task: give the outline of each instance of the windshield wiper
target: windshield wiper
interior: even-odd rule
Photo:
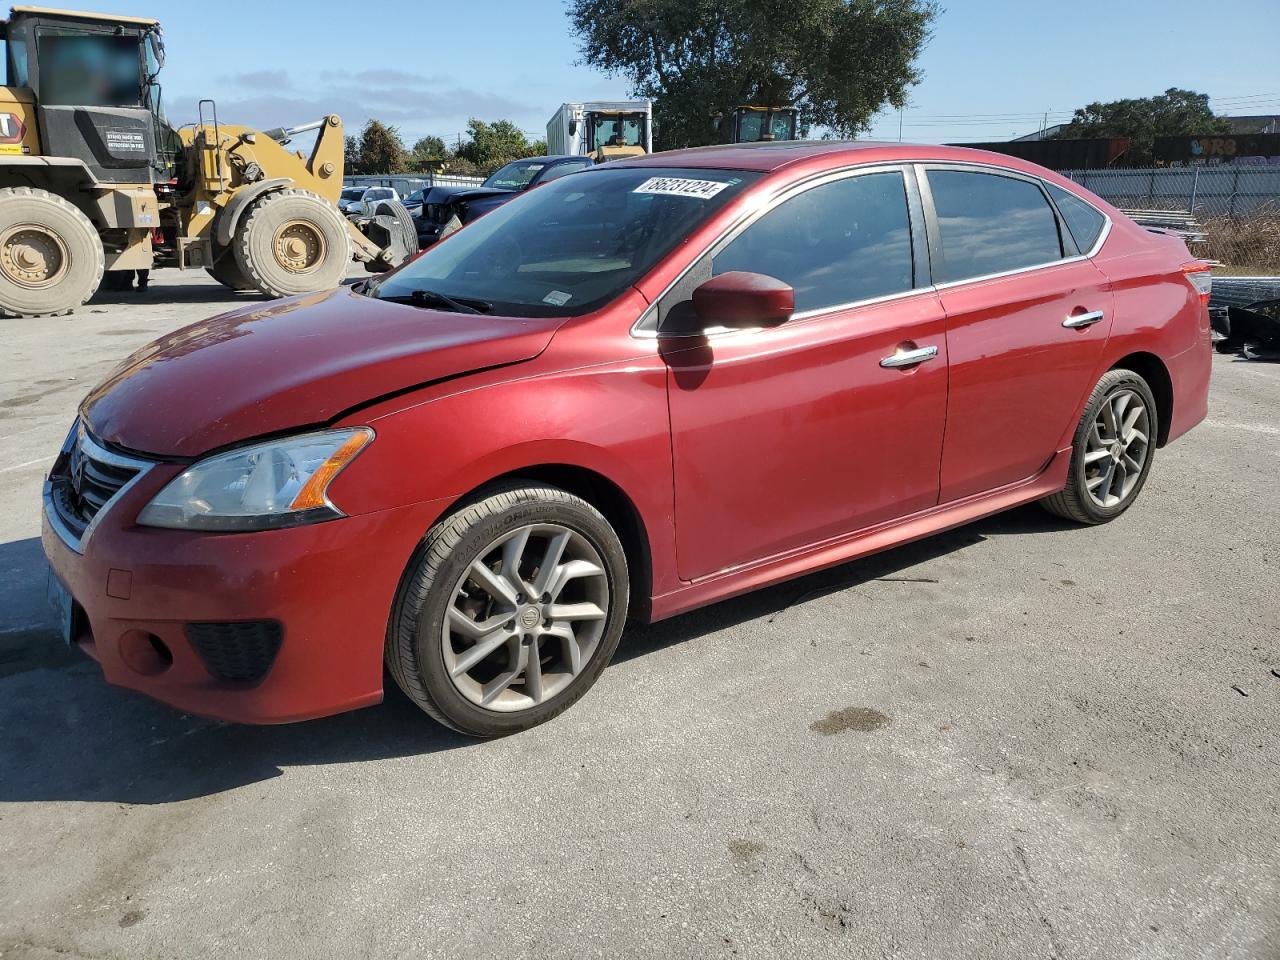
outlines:
[[[374,293],[374,298],[409,305],[441,308],[467,314],[486,314],[492,312],[493,304],[487,301],[474,299],[459,300],[439,292],[426,289],[418,289],[405,296],[378,296]]]

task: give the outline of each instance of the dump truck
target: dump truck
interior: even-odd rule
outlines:
[[[630,101],[601,101],[562,104],[547,124],[548,155],[591,156],[596,163],[652,152],[652,100],[634,100]]]
[[[798,110],[795,106],[771,106],[741,105],[734,108],[729,118],[730,143],[744,143],[793,140],[797,138]]]
[[[198,121],[174,130],[165,119],[158,77],[165,58],[161,24],[149,18],[16,6],[0,27],[7,49],[7,84],[0,89],[0,311],[17,317],[68,314],[92,297],[103,281],[156,267],[201,268],[229,287],[282,297],[337,286],[353,257],[374,269],[393,267],[417,248],[410,220],[403,229],[386,216],[380,243],[347,222],[336,207],[343,179],[343,126],[336,114],[293,127],[265,131],[220,122],[214,101],[200,101]],[[314,131],[316,140],[308,155],[289,149],[291,138]]]

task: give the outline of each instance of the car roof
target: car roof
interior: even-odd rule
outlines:
[[[925,161],[981,162],[1039,175],[1043,170],[1037,166],[1010,156],[968,148],[875,141],[804,141],[798,140],[709,146],[663,152],[611,161],[606,167],[613,169],[621,167],[668,167],[732,169],[770,173],[794,165],[835,166],[886,162]]]
[[[523,162],[530,161],[547,163],[555,161],[567,160],[590,159],[586,157],[578,155],[543,155],[518,158],[509,162]]]

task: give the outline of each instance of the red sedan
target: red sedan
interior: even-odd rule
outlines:
[[[533,190],[460,231],[399,270],[360,285],[238,310],[159,340],[131,358],[89,395],[45,486],[43,544],[52,568],[49,590],[69,637],[99,661],[107,679],[194,713],[247,722],[289,722],[377,703],[383,696],[383,663],[406,694],[437,720],[471,735],[501,735],[548,720],[582,697],[612,657],[628,618],[652,621],[1033,501],[1081,524],[1109,522],[1129,508],[1142,489],[1157,450],[1205,418],[1210,367],[1209,273],[1176,238],[1146,231],[1074,184],[1027,162],[963,149],[871,144],[788,143],[700,149],[611,163]]]

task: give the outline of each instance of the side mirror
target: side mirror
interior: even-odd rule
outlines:
[[[714,277],[698,286],[692,293],[693,308],[699,320],[708,326],[722,326],[737,329],[778,326],[788,320],[795,311],[793,287],[779,280],[763,274],[740,271],[733,271]]]

